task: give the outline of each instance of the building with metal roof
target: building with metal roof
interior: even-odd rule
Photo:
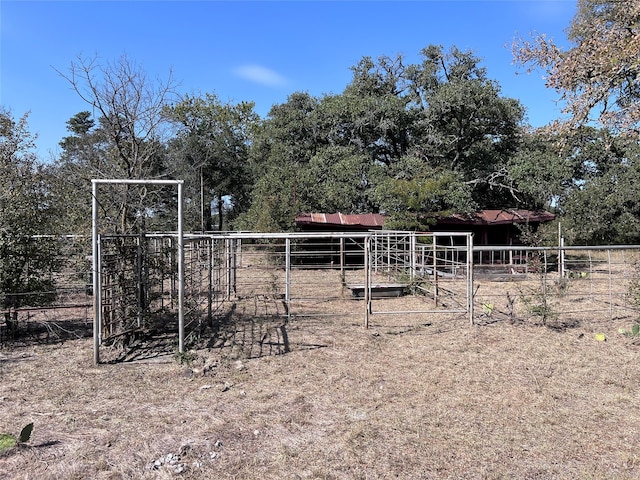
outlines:
[[[474,243],[478,245],[516,245],[521,243],[520,238],[521,230],[518,225],[527,225],[535,230],[541,224],[555,220],[555,215],[546,211],[535,211],[523,209],[495,209],[493,210],[483,210],[467,216],[458,214],[439,218],[431,230],[435,231],[470,232],[474,233]],[[379,230],[383,229],[385,216],[381,214],[303,213],[296,216],[295,223],[302,231],[333,232]]]
[[[297,226],[306,231],[356,231],[378,229],[382,229],[384,222],[384,216],[381,214],[367,213],[369,214],[345,214],[339,213],[304,213],[296,216],[295,221]]]

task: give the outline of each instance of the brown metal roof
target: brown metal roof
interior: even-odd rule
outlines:
[[[548,222],[555,219],[555,215],[546,211],[535,211],[518,209],[508,210],[483,210],[476,213],[472,216],[454,215],[439,220],[437,224],[452,224],[489,225],[508,224],[534,222]]]
[[[549,222],[555,219],[555,215],[546,211],[535,211],[520,209],[499,210],[482,210],[471,216],[457,214],[447,217],[438,219],[438,225],[492,225],[526,223],[528,222],[539,223]],[[375,214],[371,213],[365,214],[321,213],[304,213],[297,215],[295,221],[298,226],[317,227],[339,227],[343,230],[347,227],[358,229],[379,229],[383,227],[385,217],[381,214]]]
[[[295,220],[297,225],[302,226],[334,226],[358,228],[381,228],[384,222],[384,216],[380,214],[375,214],[371,213],[365,214],[321,213],[304,213],[297,216]]]

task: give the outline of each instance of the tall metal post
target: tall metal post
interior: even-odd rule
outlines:
[[[467,302],[470,325],[474,325],[474,274],[473,247],[473,236],[470,232],[467,237],[467,267],[468,271],[467,280],[468,281],[467,288]]]
[[[184,352],[184,252],[183,229],[183,184],[181,180],[178,184],[178,229],[177,235],[178,249],[178,312],[179,344],[178,349],[180,354]]]
[[[560,240],[559,246],[560,250],[558,270],[559,274],[559,279],[562,280],[565,276],[565,251],[564,238],[561,237]]]
[[[231,285],[232,281],[231,274],[231,252],[230,254],[231,246],[231,239],[226,237],[224,241],[225,249],[225,264],[226,272],[225,270],[226,286],[226,300],[229,300],[231,297]]]
[[[238,257],[238,250],[239,239],[231,239],[231,253],[232,271],[231,269],[232,275],[232,281],[233,291],[234,295],[237,294],[237,275],[238,261],[237,263]]]
[[[291,239],[286,237],[285,244],[285,257],[286,255],[285,264],[286,268],[285,269],[285,301],[286,305],[287,321],[290,320],[290,294],[291,272]]]
[[[214,241],[212,237],[208,237],[207,246],[208,244],[208,290],[207,288],[208,293],[207,320],[208,324],[212,326],[213,318],[213,312],[212,308],[213,298],[214,267],[214,247],[213,245]]]
[[[142,243],[144,234],[142,233],[136,237],[136,263],[135,261],[136,269],[137,295],[137,326],[139,329],[142,325],[142,321],[144,306],[144,276],[142,271],[143,267],[143,248]]]
[[[371,237],[367,236],[364,240],[364,270],[365,274],[364,291],[365,317],[364,324],[364,328],[368,329],[369,325],[369,317],[371,309],[371,278],[370,263],[371,241]]]
[[[433,256],[432,263],[433,273],[434,295],[434,304],[437,308],[438,305],[439,297],[438,270],[437,272],[438,265],[437,260],[437,235],[433,234],[432,237],[432,252]]]
[[[97,189],[97,184],[95,180],[92,180],[92,262],[93,284],[94,329],[93,333],[94,347],[94,363],[97,364],[100,362],[99,351],[101,328],[101,311],[100,307],[101,303],[100,298],[101,292],[99,279],[100,277],[100,271],[98,267],[98,260],[99,256],[98,245],[99,240],[98,233],[98,212]]]
[[[416,233],[412,231],[410,238],[410,280],[413,281],[416,276],[416,248],[417,243],[416,238]]]
[[[345,241],[344,237],[340,237],[339,241],[340,249],[340,274],[342,279],[344,279],[345,272],[346,256],[345,245]]]

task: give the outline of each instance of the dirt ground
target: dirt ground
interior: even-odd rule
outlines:
[[[147,360],[94,366],[90,330],[63,340],[34,341],[5,346],[0,352],[0,433],[18,433],[27,422],[35,423],[31,441],[0,457],[0,477],[8,479],[388,479],[640,479],[639,343],[617,332],[631,323],[629,318],[613,320],[594,314],[562,328],[551,328],[528,322],[493,321],[471,327],[465,315],[432,315],[374,316],[368,331],[353,317],[299,318],[286,325],[250,325],[260,333],[260,348],[237,344],[249,325],[236,325],[233,336],[182,356],[166,355]],[[595,333],[604,333],[607,341],[597,341]]]

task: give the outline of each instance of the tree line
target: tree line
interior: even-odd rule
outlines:
[[[568,242],[575,244],[640,243],[640,201],[637,194],[640,177],[639,137],[640,64],[638,60],[640,7],[634,1],[581,0],[567,35],[573,46],[563,51],[543,35],[514,42],[514,57],[525,68],[545,70],[548,86],[556,90],[564,101],[566,116],[546,127],[535,129],[527,125],[525,108],[518,99],[506,98],[473,52],[432,45],[421,50],[418,63],[407,63],[403,56],[363,57],[352,69],[352,78],[341,93],[316,96],[303,92],[292,93],[284,103],[274,105],[264,119],[255,113],[253,102],[223,103],[215,93],[176,95],[177,84],[171,73],[166,80],[149,80],[142,68],[126,56],[107,64],[97,58],[78,57],[62,75],[89,107],[66,121],[68,134],[60,141],[60,153],[54,162],[44,163],[35,158],[26,115],[16,119],[6,107],[0,111],[0,173],[4,187],[0,196],[0,236],[14,237],[26,234],[88,233],[90,226],[91,178],[153,179],[172,178],[185,180],[185,229],[195,231],[235,229],[258,231],[293,231],[295,215],[302,212],[386,213],[389,228],[427,230],[440,216],[492,208],[548,209],[556,212]],[[106,230],[123,233],[174,228],[175,193],[167,188],[105,187],[100,207]]]

